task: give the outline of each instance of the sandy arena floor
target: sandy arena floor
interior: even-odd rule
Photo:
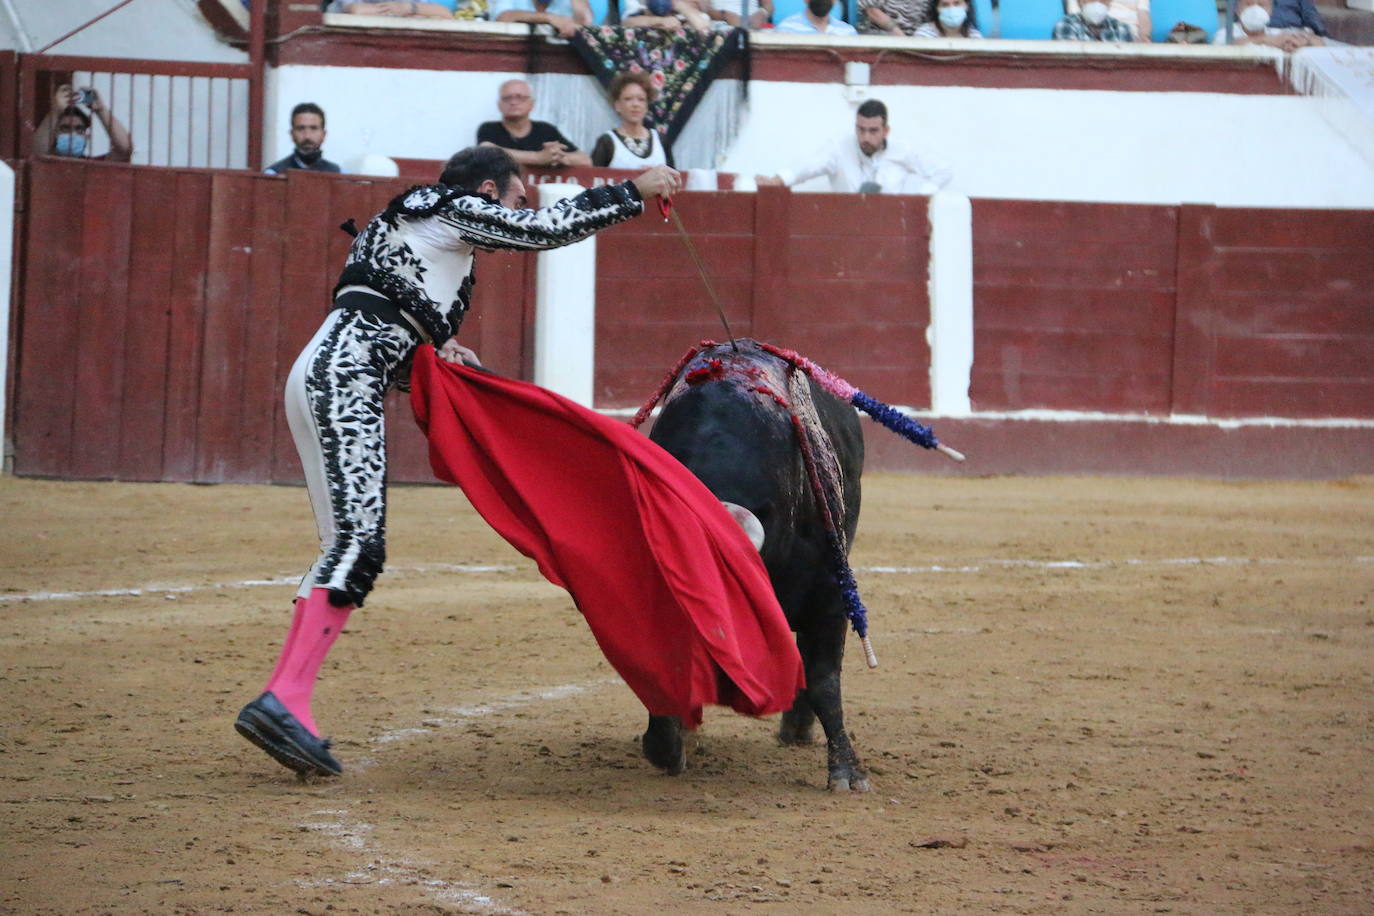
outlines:
[[[0,686],[0,912],[27,913],[149,912],[654,914],[817,913],[1370,913],[1374,903],[1374,478],[1328,483],[1236,483],[1119,479],[938,479],[872,475],[854,558],[883,666],[869,672],[851,641],[846,687],[849,724],[876,785],[871,795],[827,795],[822,748],[784,749],[773,740],[774,723],[709,713],[684,777],[662,777],[638,757],[643,710],[606,665],[572,603],[486,528],[455,489],[403,488],[392,493],[391,567],[328,661],[315,708],[348,771],[341,780],[302,784],[232,732],[235,711],[261,688],[286,628],[293,579],[311,558],[313,527],[301,489],[68,483],[0,478]]]

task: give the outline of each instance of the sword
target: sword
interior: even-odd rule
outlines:
[[[681,239],[685,245],[710,298],[734,351],[739,350],[725,314],[698,253],[678,214],[675,210],[670,197],[660,196],[658,200],[658,207],[666,222],[671,218]]]

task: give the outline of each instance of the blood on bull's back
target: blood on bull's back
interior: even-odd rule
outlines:
[[[828,785],[833,789],[867,790],[869,785],[844,727],[839,678],[848,619],[837,577],[828,524],[839,532],[846,552],[855,535],[860,508],[863,438],[854,410],[814,384],[808,375],[750,339],[704,348],[687,362],[665,395],[650,437],[693,472],[721,501],[748,509],[762,526],[764,537],[760,551],[780,604],[797,636],[808,684],[782,719],[778,737],[786,744],[810,745],[815,719],[821,720],[828,746]],[[652,716],[643,741],[646,757],[673,774],[686,767],[679,723],[670,717]]]

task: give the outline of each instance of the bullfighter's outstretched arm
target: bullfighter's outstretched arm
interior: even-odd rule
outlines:
[[[487,249],[528,250],[551,249],[579,241],[600,230],[643,213],[643,200],[635,183],[627,182],[589,189],[576,196],[538,210],[510,209],[477,196],[455,197],[435,215],[440,222],[451,229],[461,242]]]

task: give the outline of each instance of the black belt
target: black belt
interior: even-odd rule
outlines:
[[[341,294],[334,301],[334,308],[362,311],[380,318],[409,332],[419,339],[424,340],[412,322],[407,317],[404,312],[389,299],[376,295],[355,290]]]

